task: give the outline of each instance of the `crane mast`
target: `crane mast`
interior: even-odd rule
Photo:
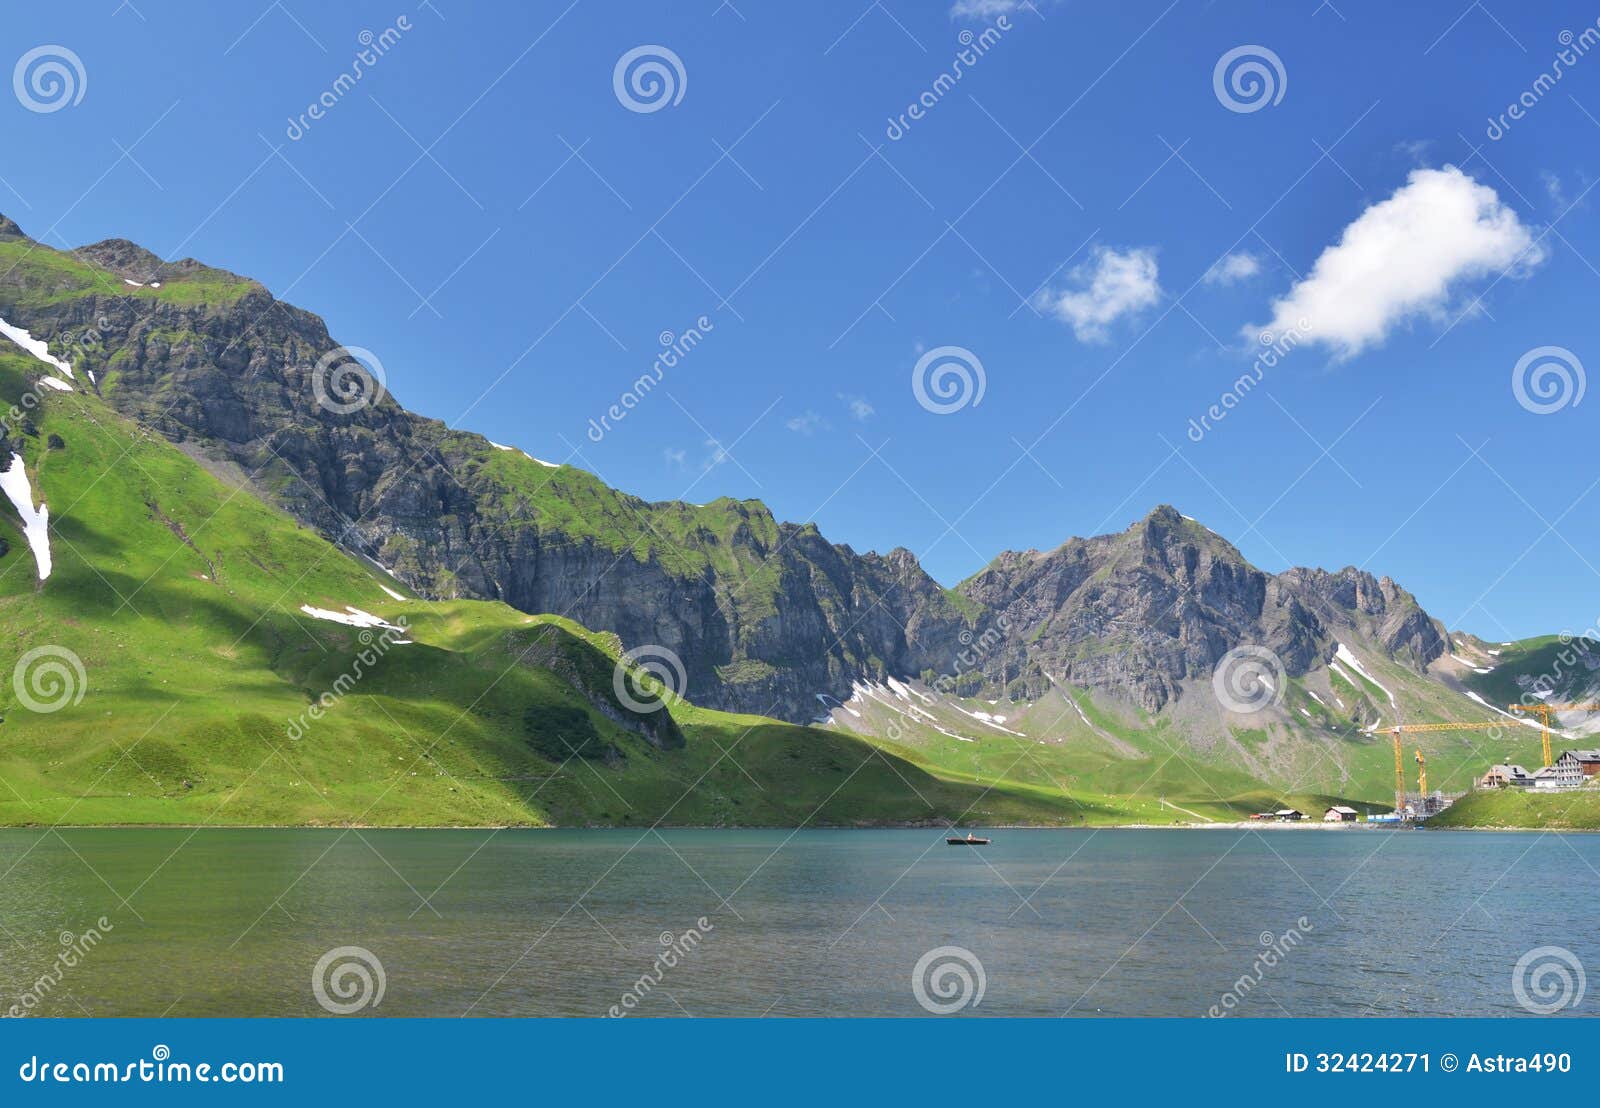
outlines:
[[[1548,767],[1553,764],[1550,736],[1552,715],[1562,711],[1600,711],[1600,704],[1563,703],[1559,704],[1533,703],[1531,704],[1514,704],[1509,706],[1512,711],[1527,712],[1537,716],[1541,724],[1543,764]]]

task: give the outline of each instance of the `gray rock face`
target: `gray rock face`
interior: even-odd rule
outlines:
[[[817,713],[816,693],[847,697],[851,681],[893,675],[958,677],[960,689],[1039,696],[1054,676],[1159,711],[1241,642],[1268,646],[1296,676],[1331,656],[1340,633],[1360,634],[1419,669],[1446,650],[1438,625],[1400,587],[1357,570],[1262,573],[1219,536],[1163,506],[1121,534],[1072,540],[1052,552],[1007,553],[954,591],[933,582],[909,550],[862,554],[827,541],[814,526],[779,523],[760,502],[649,503],[616,491],[574,467],[549,469],[404,409],[390,394],[345,413],[318,402],[318,362],[337,348],[320,318],[276,300],[262,286],[194,262],[165,263],[130,242],[114,240],[74,251],[73,257],[115,277],[190,285],[193,295],[129,296],[110,279],[46,291],[0,275],[0,312],[96,373],[112,405],[347,548],[382,563],[424,597],[498,599],[527,612],[561,614],[594,629],[615,632],[626,647],[663,646],[685,662],[688,699],[710,706],[804,721]]]
[[[1026,647],[1007,656],[1013,695],[1037,696],[1050,684],[1046,673],[1079,686],[1121,693],[1148,711],[1158,711],[1178,695],[1185,679],[1208,678],[1224,654],[1243,643],[1273,650],[1291,676],[1302,675],[1331,657],[1340,639],[1373,640],[1420,670],[1446,650],[1441,630],[1403,589],[1353,568],[1338,572],[1296,569],[1274,576],[1252,567],[1230,543],[1164,505],[1124,533],[1070,542],[1050,553],[1006,554],[961,587],[966,595],[1003,615]]]

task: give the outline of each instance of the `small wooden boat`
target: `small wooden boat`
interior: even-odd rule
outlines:
[[[990,839],[982,837],[976,837],[970,832],[964,837],[950,837],[946,839],[947,845],[976,846],[987,845],[990,843]]]

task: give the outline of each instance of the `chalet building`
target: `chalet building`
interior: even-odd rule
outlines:
[[[1322,822],[1357,822],[1359,813],[1354,809],[1347,806],[1332,806],[1325,811]]]
[[[1528,788],[1533,786],[1533,778],[1523,766],[1512,764],[1496,764],[1479,780],[1480,788],[1502,788],[1511,787]]]
[[[1291,809],[1281,809],[1273,813],[1273,819],[1279,822],[1297,822],[1304,819],[1304,815],[1300,811]]]
[[[1558,788],[1579,788],[1600,773],[1600,750],[1564,750],[1552,767]]]

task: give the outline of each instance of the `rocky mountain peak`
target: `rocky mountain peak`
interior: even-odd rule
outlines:
[[[73,250],[72,255],[87,263],[109,271],[119,276],[144,283],[161,279],[169,264],[150,251],[128,240],[113,238]]]

